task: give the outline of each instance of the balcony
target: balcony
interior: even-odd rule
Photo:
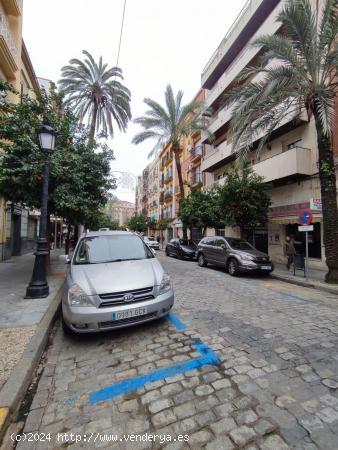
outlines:
[[[159,202],[161,204],[165,203],[164,202],[164,193],[163,191],[160,193]]]
[[[215,148],[212,146],[208,146],[208,149],[205,155],[201,164],[201,171],[211,172],[217,168],[224,164],[229,160],[229,161],[235,158],[235,154],[232,151],[232,144],[227,144],[229,142],[225,141]]]
[[[167,166],[167,165],[173,161],[173,153],[172,151],[168,151],[170,152],[166,153],[164,157],[162,157],[161,164],[161,168],[163,168]]]
[[[314,167],[312,160],[312,149],[297,147],[291,149],[273,156],[254,165],[253,166],[253,170],[259,175],[263,177],[265,182],[271,182],[277,180],[296,178],[312,175],[316,172],[316,167]]]
[[[261,34],[260,25],[265,22],[264,30],[266,34],[271,34],[271,27],[266,25],[267,22],[274,24],[276,15],[270,13],[278,6],[278,3],[283,4],[280,0],[248,0],[244,7],[212,56],[204,69],[202,73],[202,86],[206,89],[211,89],[226,70],[232,65],[233,61],[237,61],[237,57],[248,42],[253,38],[257,32]],[[276,13],[280,10],[277,8]]]
[[[191,162],[196,162],[201,159],[203,154],[203,150],[202,145],[197,145],[193,147],[190,152],[191,158]]]
[[[164,202],[167,203],[171,202],[173,197],[173,194],[171,190],[166,190],[164,193]]]
[[[201,171],[200,170],[193,173],[192,172],[191,181],[192,186],[196,187],[197,186],[202,185],[203,181],[203,179]]]
[[[15,16],[19,16],[21,15],[22,7],[22,0],[2,0],[2,3],[7,14]]]
[[[172,171],[171,171],[167,173],[164,179],[164,184],[167,184],[172,181],[173,177],[173,175]]]
[[[18,69],[17,63],[18,59],[18,52],[14,38],[11,32],[9,24],[4,14],[0,14],[0,55],[1,67],[4,73],[9,80],[14,79],[15,73]]]

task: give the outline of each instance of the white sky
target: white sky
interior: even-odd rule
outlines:
[[[200,74],[234,20],[247,0],[127,0],[124,26],[119,64],[123,71],[125,85],[132,91],[132,113],[134,118],[145,113],[144,96],[163,103],[163,95],[166,85],[170,82],[175,90],[180,89],[184,91],[184,103],[190,101],[200,89]],[[59,81],[61,67],[74,57],[81,58],[83,49],[87,50],[97,59],[100,55],[109,66],[116,66],[117,53],[124,0],[24,0],[24,14],[23,35],[37,76]],[[126,133],[122,134],[117,131],[111,145],[115,152],[116,159],[112,164],[112,170],[140,174],[148,162],[147,156],[153,145],[151,141],[136,146],[130,143],[138,128],[134,124],[130,124]],[[124,200],[134,201],[134,193],[118,190],[114,193]]]

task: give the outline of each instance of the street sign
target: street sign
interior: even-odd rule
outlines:
[[[307,210],[299,212],[299,221],[301,225],[307,225],[311,224],[313,217],[313,216],[311,212],[311,211]]]
[[[314,226],[312,225],[301,225],[303,226],[298,226],[298,231],[301,232],[307,232],[312,231],[314,230]]]

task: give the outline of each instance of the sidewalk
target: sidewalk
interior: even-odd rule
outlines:
[[[59,261],[58,256],[64,251],[60,249],[51,252],[51,269],[48,277],[48,281],[50,289],[50,295],[44,299],[24,299],[26,288],[31,278],[35,258],[33,254],[29,254],[12,258],[0,263],[0,390],[10,376],[13,369],[21,357],[31,338],[34,334],[38,325],[46,313],[52,301],[59,290],[63,282],[65,270],[65,264]]]
[[[325,282],[325,271],[310,269],[308,271],[308,278],[306,279],[302,271],[296,271],[296,275],[293,274],[293,266],[289,271],[284,264],[275,264],[275,268],[271,275],[273,277],[282,281],[288,282],[294,284],[302,286],[315,288],[321,290],[333,293],[338,294],[338,285],[334,284],[329,284]]]

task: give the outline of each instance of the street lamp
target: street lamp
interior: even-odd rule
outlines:
[[[46,276],[46,269],[47,257],[49,253],[49,243],[46,238],[47,220],[48,193],[49,171],[49,158],[54,149],[55,141],[55,133],[52,127],[44,123],[38,130],[38,136],[40,148],[44,154],[44,159],[43,182],[41,205],[40,225],[37,246],[37,250],[35,253],[35,260],[32,277],[26,291],[26,298],[43,298],[49,296],[49,288]]]

